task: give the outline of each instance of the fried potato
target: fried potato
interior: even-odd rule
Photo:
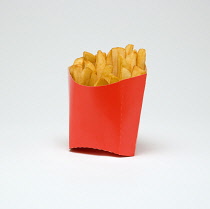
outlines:
[[[119,47],[112,48],[107,54],[99,49],[96,55],[94,55],[88,52],[83,52],[83,57],[75,59],[74,63],[70,68],[69,66],[69,71],[74,81],[82,85],[91,86],[100,86],[115,83],[122,80],[141,75],[146,74],[147,72],[145,61],[146,61],[146,53],[145,49],[141,49],[137,52],[132,44],[128,44],[125,48]]]
[[[97,82],[96,82],[94,86],[99,86],[108,85],[109,83],[103,78],[99,78]]]
[[[111,84],[119,81],[119,78],[115,76],[111,73],[109,74],[103,74],[102,77],[109,83],[107,84]]]
[[[131,72],[127,69],[126,68],[122,68],[120,74],[121,72],[120,76],[120,80],[126,79],[131,77]]]
[[[96,67],[97,77],[100,78],[102,73],[103,73],[103,71],[106,65],[106,60],[101,50],[100,49],[97,53],[96,58]]]
[[[137,67],[138,65],[141,69],[145,70],[145,65],[146,57],[146,53],[145,49],[139,49],[138,53],[137,62]]]
[[[112,65],[106,65],[101,75],[101,77],[105,79],[109,84],[110,82],[111,77],[110,76],[112,75],[113,67]]]
[[[111,74],[102,74],[101,78],[104,78],[108,83],[109,84],[110,84],[111,76]]]
[[[106,53],[104,52],[102,52],[105,59],[106,59]]]
[[[113,73],[116,77],[118,73],[118,49],[117,48],[113,48],[112,51],[112,59],[113,69]]]
[[[85,58],[81,57],[76,59],[75,60],[73,64],[74,65],[79,65],[83,66],[84,60],[84,59]]]
[[[132,74],[132,77],[135,77],[141,75],[146,74],[146,71],[142,69],[138,66],[134,66]]]
[[[88,67],[89,68],[94,72],[96,72],[95,65],[91,62],[87,60],[85,60],[84,63],[84,67]]]
[[[133,68],[136,64],[136,61],[137,55],[135,51],[132,51],[131,53],[126,56],[126,62],[127,62],[129,67],[128,68],[131,73],[132,73]]]
[[[92,71],[90,68],[87,67],[83,69],[82,74],[81,72],[80,84],[85,85],[89,86],[88,85],[91,77]]]
[[[112,51],[111,49],[107,55],[106,61],[107,65],[112,65]]]
[[[130,44],[128,44],[125,48],[125,52],[126,56],[130,54],[131,54],[132,50],[133,52],[134,45]]]
[[[129,73],[128,74],[127,71],[130,71],[130,67],[126,60],[123,56],[119,55],[118,58],[118,73],[117,77],[121,79],[120,80],[130,77],[131,77],[131,72]],[[126,72],[127,74],[127,75],[126,77]]]
[[[125,49],[120,47],[115,47],[117,48],[113,48],[112,51],[112,57],[113,73],[116,77],[117,75],[118,77],[119,73],[118,71],[120,66],[119,67],[120,63],[119,60],[119,56],[125,57]]]
[[[106,65],[103,71],[103,73],[108,74],[112,73],[113,71],[113,66],[111,65]]]
[[[125,57],[125,49],[121,47],[117,47],[118,52],[118,56],[121,55],[123,57]]]
[[[94,55],[88,52],[84,51],[83,54],[84,59],[89,61],[93,63],[95,63],[96,59]]]
[[[120,70],[123,68],[125,68],[129,70],[130,66],[124,57],[120,55],[118,58],[118,72],[119,70],[118,74],[118,78],[120,74]]]
[[[81,81],[80,78],[81,80],[82,66],[81,65],[73,65],[69,68],[70,72],[70,73],[75,82],[79,83],[80,85]]]
[[[115,83],[119,81],[119,78],[113,75],[112,74],[110,80],[109,84]]]
[[[89,82],[88,86],[94,86],[96,83],[98,79],[97,80],[97,76],[95,72],[92,72]]]

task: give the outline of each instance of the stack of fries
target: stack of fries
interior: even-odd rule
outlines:
[[[75,60],[72,66],[69,67],[70,73],[75,82],[82,85],[89,86],[101,86],[110,84],[115,83],[122,80],[141,75],[146,74],[146,68],[145,64],[146,58],[146,53],[145,49],[139,49],[138,52],[135,50],[133,45],[129,44],[124,48],[118,47],[110,49],[108,54],[99,50],[96,55],[94,55],[88,52],[84,52],[82,57]]]

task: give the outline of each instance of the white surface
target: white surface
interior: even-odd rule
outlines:
[[[209,68],[210,64],[209,15],[210,3],[206,0],[180,1],[151,1],[51,1],[1,0],[0,5],[0,137],[0,209],[33,209],[72,208],[85,209],[103,208],[162,209],[187,209],[210,208],[209,194],[210,188],[210,133],[209,126],[210,114],[209,81],[210,73]],[[68,111],[67,68],[75,58],[81,56],[84,50],[95,53],[98,48],[106,52],[113,46],[124,46],[128,43],[133,43],[138,48],[147,48],[147,64],[149,72],[142,113],[141,124],[137,149],[135,157],[124,158],[68,152]]]

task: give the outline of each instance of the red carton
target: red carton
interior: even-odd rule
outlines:
[[[139,124],[142,105],[146,79],[146,74],[123,80],[113,84],[95,87],[91,86],[84,86],[77,83],[73,80],[69,73],[69,104],[70,109],[69,113],[69,148],[90,148],[102,150],[125,156],[134,156]]]

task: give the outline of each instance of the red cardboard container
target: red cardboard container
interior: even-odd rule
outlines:
[[[74,81],[69,73],[69,109],[70,107],[69,116],[69,148],[90,148],[102,150],[125,156],[134,156],[139,124],[142,105],[146,79],[146,74],[128,79],[126,79],[116,83],[108,85],[95,87],[85,86],[79,84]]]

